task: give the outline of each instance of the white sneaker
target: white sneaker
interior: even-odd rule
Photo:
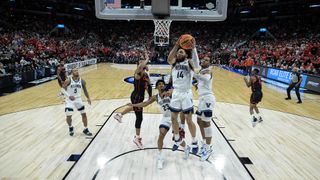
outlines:
[[[252,127],[255,127],[258,122],[258,119],[254,117],[252,120]]]
[[[139,149],[144,149],[143,146],[142,142],[142,138],[139,138],[135,136],[133,140],[133,141],[137,146]]]
[[[163,169],[164,160],[162,158],[158,158],[157,165],[158,169],[161,169],[159,170]]]
[[[207,150],[203,151],[201,155],[201,159],[199,160],[204,161],[205,161],[210,157],[213,152],[213,149],[211,145]]]
[[[205,152],[205,144],[202,140],[200,143],[201,145],[200,149],[198,153],[200,156],[204,150]]]
[[[191,148],[188,144],[187,147],[184,151],[184,159],[187,160],[189,156]]]
[[[114,119],[115,119],[120,123],[122,123],[122,117],[124,117],[120,114],[116,114],[114,117]]]

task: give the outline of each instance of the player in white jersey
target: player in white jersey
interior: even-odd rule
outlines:
[[[165,91],[165,82],[162,80],[158,80],[156,83],[156,87],[159,93],[158,94],[153,96],[147,101],[141,103],[135,104],[128,104],[129,106],[138,107],[145,107],[153,103],[153,102],[157,102],[160,108],[162,115],[162,119],[159,126],[158,149],[159,151],[158,154],[158,160],[157,165],[159,169],[163,169],[164,158],[162,154],[163,142],[164,139],[171,126],[171,112],[169,108],[170,103],[171,99],[171,95],[172,91]],[[190,147],[186,146],[185,143],[180,144],[184,147],[185,153],[185,157],[183,158],[187,159],[189,155]]]
[[[212,136],[212,129],[210,123],[212,116],[212,111],[214,107],[215,103],[215,99],[214,95],[212,91],[212,82],[213,78],[212,73],[210,66],[210,59],[209,57],[205,57],[201,62],[201,69],[198,74],[194,74],[194,78],[198,81],[197,87],[199,96],[199,102],[198,109],[196,113],[198,115],[197,122],[199,126],[203,140],[203,145],[200,149],[201,160],[204,161],[208,159],[212,153],[213,152],[211,144]]]
[[[72,125],[72,116],[75,108],[81,113],[82,119],[82,120],[84,127],[83,133],[86,135],[90,136],[93,134],[88,130],[87,126],[88,122],[84,104],[82,101],[81,96],[81,91],[83,90],[89,104],[91,104],[91,102],[86,86],[86,82],[82,79],[80,78],[79,74],[78,69],[73,69],[72,72],[72,77],[64,81],[63,87],[61,88],[61,92],[63,93],[66,98],[65,99],[65,111],[67,124],[69,125],[69,132],[70,136],[74,136],[74,128]]]
[[[188,55],[188,51],[180,48],[179,43],[179,39],[171,51],[168,57],[168,63],[173,66],[172,69],[172,78],[173,92],[171,101],[170,105],[172,125],[173,126],[174,136],[175,142],[172,149],[173,151],[177,150],[180,144],[184,141],[179,135],[179,125],[177,120],[179,112],[183,112],[189,128],[192,138],[192,153],[196,154],[198,151],[198,147],[196,138],[196,127],[192,120],[193,107],[192,92],[191,87],[192,89],[192,80],[194,72],[194,65],[191,58],[192,56],[190,50]]]

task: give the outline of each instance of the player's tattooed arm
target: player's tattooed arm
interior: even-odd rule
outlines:
[[[177,52],[179,48],[179,40],[180,40],[179,38],[172,50],[170,51],[167,62],[171,65],[175,64],[176,62],[176,58]]]
[[[86,83],[82,78],[81,82],[82,80],[81,84],[82,83],[83,90],[89,104],[91,105],[91,100],[89,96],[89,94],[86,87]]]
[[[156,101],[157,98],[155,94],[154,96],[153,96],[148,100],[137,104],[133,104],[129,103],[127,104],[128,106],[137,107],[145,107],[151,104]]]

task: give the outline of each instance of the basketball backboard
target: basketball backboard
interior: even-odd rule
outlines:
[[[151,11],[151,1],[144,0],[144,7],[139,6],[140,0],[136,0],[137,2],[129,4],[127,0],[95,0],[96,15],[98,19],[115,20],[151,20],[155,19]],[[184,0],[176,0],[174,4],[171,0],[170,13],[170,17],[166,17],[174,21],[222,21],[226,19],[227,15],[227,10],[228,0],[214,0],[212,4],[207,4],[203,7],[194,6],[189,3],[184,3]]]

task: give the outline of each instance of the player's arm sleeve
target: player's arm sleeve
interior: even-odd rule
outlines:
[[[192,59],[194,66],[195,70],[196,69],[200,68],[199,61],[198,52],[197,54],[197,50],[198,49],[194,48],[192,50]]]

